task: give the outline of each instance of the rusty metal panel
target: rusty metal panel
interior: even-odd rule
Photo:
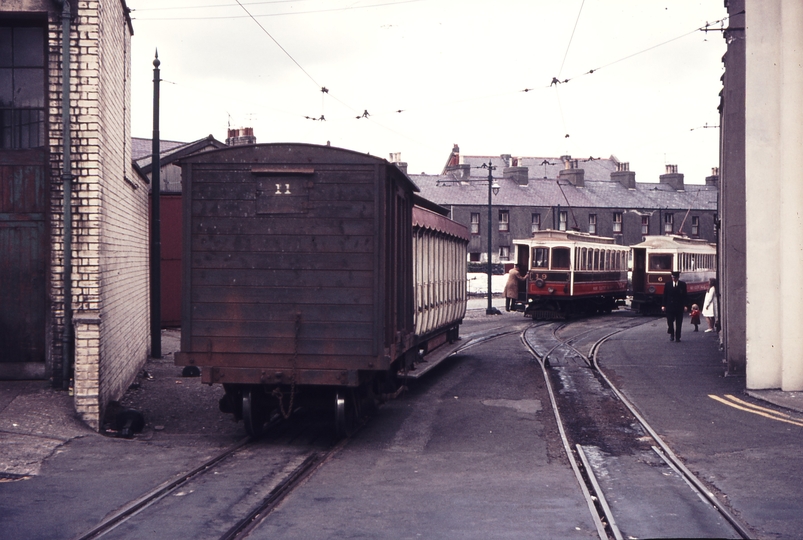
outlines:
[[[181,326],[181,291],[182,283],[181,264],[182,251],[181,247],[182,235],[182,202],[180,193],[170,194],[163,194],[160,199],[161,235],[161,323],[164,328]],[[149,205],[149,219],[152,218],[151,209]]]
[[[48,268],[45,187],[46,156],[44,150],[0,151],[0,348],[0,378],[46,378],[45,366]]]

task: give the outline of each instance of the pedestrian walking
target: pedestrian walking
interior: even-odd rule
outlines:
[[[690,321],[694,328],[694,332],[698,332],[698,328],[700,324],[700,315],[701,313],[698,305],[694,303],[691,307],[690,316]]]
[[[507,280],[504,291],[506,306],[506,311],[511,311],[511,306],[514,310],[519,297],[519,283],[525,281],[526,277],[522,276],[520,271],[516,265],[509,271]]]
[[[717,282],[715,278],[709,278],[709,288],[704,298],[702,314],[706,319],[709,327],[704,332],[715,332],[715,321],[718,310],[716,291]]]
[[[681,331],[684,314],[687,309],[686,305],[687,295],[687,287],[685,282],[679,280],[680,273],[677,271],[672,271],[672,280],[665,285],[664,289],[662,310],[666,315],[670,341],[680,342],[681,338]]]

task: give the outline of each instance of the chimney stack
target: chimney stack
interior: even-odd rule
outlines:
[[[617,170],[611,173],[611,181],[617,181],[623,185],[627,189],[636,189],[635,172],[629,170],[629,162],[619,162],[617,165]]]
[[[401,152],[390,153],[390,162],[398,168],[405,174],[407,174],[407,163],[401,161]]]
[[[564,164],[564,169],[559,172],[558,178],[567,180],[568,182],[577,187],[584,187],[584,170],[579,168],[578,167],[578,160],[572,160],[570,155],[565,155],[560,157]]]
[[[667,184],[677,191],[684,191],[684,176],[682,173],[678,173],[678,165],[672,165],[666,164],[666,174],[660,175],[659,179],[660,183]]]
[[[706,186],[718,186],[719,182],[719,168],[713,166],[711,176],[706,177],[705,182]]]
[[[229,128],[227,138],[225,142],[228,146],[234,146],[256,144],[256,138],[253,133],[253,128],[249,127],[233,129]]]
[[[519,160],[515,158],[513,158],[511,166],[505,166],[503,169],[503,177],[514,181],[521,186],[528,186],[529,168],[525,166],[518,166]]]

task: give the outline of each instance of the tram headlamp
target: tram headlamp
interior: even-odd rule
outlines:
[[[650,294],[654,294],[656,292],[656,288],[654,286],[650,286],[648,289],[648,291]]]
[[[536,287],[541,288],[543,288],[545,284],[544,280],[540,279],[536,279],[535,282]]]

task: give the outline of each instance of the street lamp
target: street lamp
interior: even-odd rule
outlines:
[[[493,179],[492,172],[495,168],[490,160],[488,164],[484,164],[480,167],[488,169],[488,250],[487,254],[488,258],[488,287],[487,291],[488,301],[488,305],[486,311],[486,315],[501,315],[500,311],[492,306],[492,195],[498,194],[500,187]]]

